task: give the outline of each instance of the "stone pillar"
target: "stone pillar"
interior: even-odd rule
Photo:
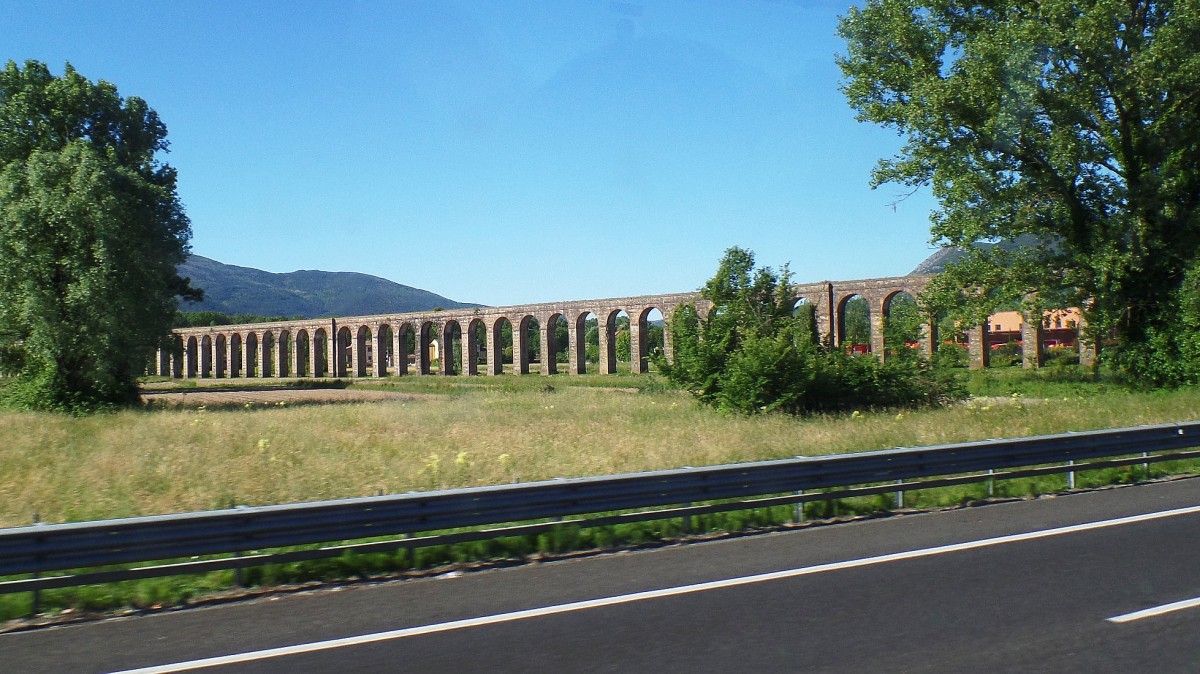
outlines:
[[[936,318],[932,318],[922,324],[919,342],[921,352],[925,358],[931,359],[936,352],[939,343],[938,326]]]
[[[287,363],[287,359],[284,354],[286,344],[290,338],[290,332],[280,331],[276,333],[273,357],[273,377],[284,377]]]
[[[574,375],[586,373],[586,350],[584,321],[581,316],[576,316],[568,321],[568,373]]]
[[[541,375],[557,374],[556,331],[556,321],[551,316],[544,315],[539,317],[539,333],[541,360]]]
[[[884,330],[885,320],[881,301],[877,306],[870,306],[868,299],[870,334],[869,343],[873,355],[882,362],[886,359],[885,339]]]
[[[350,333],[350,344],[351,360],[349,372],[355,377],[362,377],[366,375],[366,362],[365,351],[366,347],[361,330],[356,330]]]
[[[616,370],[615,335],[615,320],[610,316],[598,318],[599,357],[598,370],[600,374],[615,374]]]
[[[1099,351],[1099,345],[1095,339],[1088,335],[1082,329],[1078,332],[1077,341],[1077,345],[1079,352],[1079,363],[1081,367],[1092,368],[1096,367]]]
[[[340,337],[338,332],[339,328],[336,320],[330,320],[330,331],[326,346],[327,354],[327,366],[330,376],[335,377],[340,377],[344,375],[342,360],[340,352]]]
[[[639,309],[630,315],[630,363],[631,373],[645,373],[647,370],[646,345],[645,314],[644,310]]]
[[[475,324],[469,321],[463,331],[461,342],[462,362],[462,373],[468,376],[476,376],[479,374],[478,367],[478,359],[479,345],[476,333]]]
[[[1044,356],[1042,347],[1043,333],[1043,311],[1035,310],[1023,314],[1023,321],[1021,333],[1022,345],[1022,366],[1026,369],[1038,369],[1044,364]]]
[[[383,333],[382,325],[376,324],[374,327],[375,332],[374,345],[374,362],[373,375],[382,378],[388,376],[388,350],[393,340],[386,340]],[[395,334],[394,328],[390,331]]]
[[[502,327],[501,322],[505,318],[501,317],[493,320],[492,324],[487,327],[488,336],[487,339],[487,374],[490,376],[495,376],[503,373],[503,350]]]
[[[301,357],[299,346],[299,333],[295,332],[289,331],[289,341],[290,349],[289,353],[290,367],[290,375],[293,377],[300,377],[303,369],[303,363]],[[311,352],[311,344],[309,350]]]
[[[985,324],[972,327],[967,331],[968,337],[968,342],[969,364],[970,369],[981,369],[989,367],[990,353],[987,341],[990,326],[986,323]]]
[[[512,323],[513,333],[513,366],[515,374],[529,374],[529,358],[526,332],[527,328],[523,317]]]
[[[663,307],[663,355],[664,359],[667,363],[674,364],[674,359],[673,342],[671,332],[671,323],[674,316],[675,307]]]

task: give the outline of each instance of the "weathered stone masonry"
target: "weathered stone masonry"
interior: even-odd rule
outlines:
[[[649,315],[656,308],[668,322],[678,307],[692,303],[702,315],[710,308],[697,292],[497,307],[175,329],[175,348],[160,350],[150,372],[177,378],[312,377],[380,377],[410,373],[410,364],[417,374],[433,374],[429,347],[435,340],[445,349],[459,334],[463,375],[480,375],[477,353],[486,353],[485,374],[495,375],[503,373],[501,337],[505,320],[511,325],[513,337],[512,373],[529,374],[528,327],[536,319],[543,375],[558,373],[554,331],[560,317],[568,323],[568,374],[585,373],[585,323],[590,316],[598,319],[600,360],[595,371],[602,374],[616,373],[616,327],[618,314],[624,312],[630,321],[631,371],[646,372],[648,362],[647,333]],[[794,285],[795,301],[812,303],[820,337],[840,346],[845,342],[845,307],[850,298],[861,295],[870,305],[872,353],[884,357],[883,325],[893,298],[904,292],[916,298],[932,277],[908,276]],[[984,365],[987,355],[980,328],[970,332],[972,367]],[[936,325],[930,324],[923,330],[920,349],[929,356],[937,343]],[[454,360],[442,353],[436,374],[455,375]],[[663,349],[668,360],[673,356],[669,330],[665,330]],[[483,326],[483,344],[478,343],[477,326]],[[414,349],[407,348],[412,334]]]

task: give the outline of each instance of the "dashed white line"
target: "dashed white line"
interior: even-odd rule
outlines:
[[[1108,622],[1119,623],[1125,623],[1161,615],[1190,608],[1200,607],[1200,598],[1193,598],[1195,599],[1184,600],[1125,614],[1112,617],[1107,619]]]
[[[355,636],[121,671],[112,674],[168,674],[367,644],[598,608],[647,600],[798,577],[820,573],[875,565],[1088,531],[1190,514],[1200,513],[1200,505],[1131,516],[915,550],[707,582],[582,601]],[[1108,619],[1116,623],[1126,615]],[[1178,610],[1187,606],[1167,609]],[[1200,599],[1190,601],[1200,604]]]

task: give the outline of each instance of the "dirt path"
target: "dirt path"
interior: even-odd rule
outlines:
[[[209,390],[198,389],[163,391],[144,391],[141,397],[144,405],[159,407],[241,407],[372,402],[388,400],[411,400],[430,397],[426,395],[389,391],[334,389],[280,389]]]

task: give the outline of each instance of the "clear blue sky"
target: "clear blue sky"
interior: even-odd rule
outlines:
[[[790,264],[798,282],[905,275],[930,253],[928,216],[934,204],[927,189],[891,208],[902,187],[869,188],[869,171],[879,157],[895,155],[901,141],[890,131],[857,122],[838,89],[836,21],[851,1],[579,2],[405,2],[9,0],[0,4],[0,60],[43,60],[58,74],[68,60],[87,78],[114,82],[122,95],[145,98],[167,124],[172,151],[164,158],[180,171],[179,192],[193,224],[193,252],[222,262],[280,272],[307,269],[365,272],[464,301],[495,305],[689,291],[704,284],[726,247],[753,249],[760,264]]]

